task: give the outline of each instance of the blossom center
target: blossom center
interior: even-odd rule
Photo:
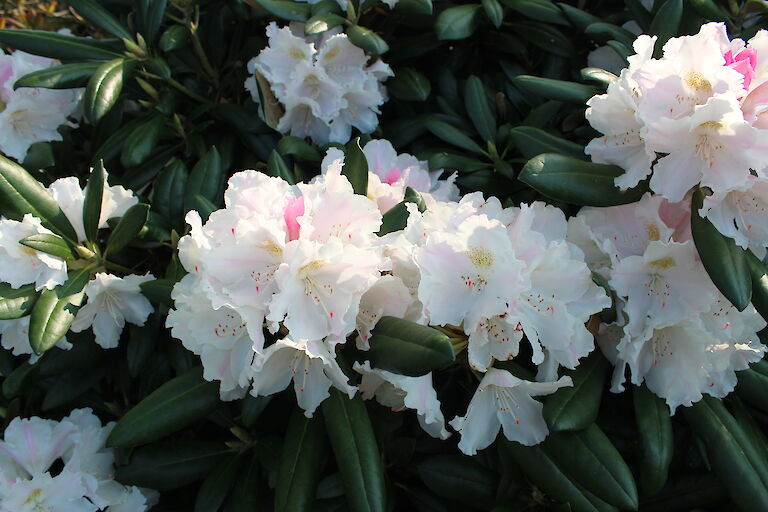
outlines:
[[[690,72],[686,77],[685,81],[691,88],[698,92],[707,92],[712,90],[712,86],[709,80],[700,73],[696,72]]]
[[[468,257],[472,263],[476,268],[489,268],[493,265],[494,261],[494,257],[492,252],[487,249],[480,247],[471,247],[468,252]]]
[[[666,270],[676,266],[676,261],[671,257],[665,257],[650,262],[650,266],[654,267],[660,270]]]

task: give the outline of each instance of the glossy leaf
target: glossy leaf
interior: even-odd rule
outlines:
[[[459,455],[450,455],[446,454],[431,457],[420,463],[417,468],[419,477],[435,494],[452,502],[462,504],[468,507],[489,510],[493,507],[499,479],[497,474],[475,461],[475,458]]]
[[[29,87],[39,87],[53,89],[66,89],[84,87],[101,64],[97,62],[83,62],[78,63],[58,65],[32,72],[21,77],[14,84],[14,89]]]
[[[110,48],[102,41],[72,36],[44,30],[12,29],[0,29],[0,42],[16,49],[29,53],[55,59],[75,61],[86,60],[109,60],[120,56],[120,48]],[[121,48],[123,43],[118,43]]]
[[[562,155],[549,153],[536,156],[526,163],[518,178],[549,198],[578,205],[593,206],[612,206],[637,202],[647,190],[647,183],[644,182],[634,188],[622,191],[614,185],[614,179],[624,173],[623,169],[617,166],[591,163]]]
[[[440,139],[459,148],[475,153],[482,154],[483,150],[478,144],[462,131],[452,125],[434,118],[426,118],[423,122],[427,129],[434,135]]]
[[[605,378],[608,366],[603,356],[599,353],[593,353],[585,360],[581,361],[575,370],[566,371],[565,374],[570,376],[574,386],[562,388],[546,399],[543,411],[544,417],[551,431],[563,431],[582,430],[594,422],[597,416],[605,383]]]
[[[70,259],[77,259],[77,255],[74,251],[73,247],[62,238],[56,235],[45,233],[28,236],[19,241],[20,244],[40,252],[52,255],[65,260]]]
[[[370,29],[358,25],[354,25],[347,28],[346,32],[350,42],[356,46],[364,50],[366,54],[375,56],[385,54],[389,49],[389,45],[380,36]]]
[[[145,161],[152,153],[163,131],[165,122],[165,118],[160,115],[156,115],[151,119],[138,127],[127,139],[123,147],[120,159],[124,167],[134,167],[139,165]]]
[[[287,165],[281,155],[273,149],[267,162],[267,172],[270,176],[279,177],[292,185],[296,183],[296,181],[291,170]]]
[[[288,21],[294,21],[303,22],[307,21],[310,15],[310,10],[309,5],[285,0],[255,0],[260,6],[273,15],[281,19]]]
[[[531,19],[552,24],[568,25],[569,23],[561,9],[548,0],[505,0],[505,5]]]
[[[713,226],[709,220],[698,216],[703,203],[703,193],[700,189],[693,194],[692,202],[691,229],[695,244],[703,265],[712,281],[728,300],[740,311],[744,310],[750,302],[752,294],[752,280],[746,255],[744,250],[735,244],[734,240],[724,236]]]
[[[327,453],[327,441],[322,419],[318,417],[307,418],[300,409],[294,408],[286,432],[286,439],[291,441],[284,444],[280,459],[275,496],[275,510],[290,512],[312,511],[316,489]]]
[[[346,23],[346,19],[334,13],[324,13],[311,17],[304,26],[305,35],[313,35],[323,33],[335,27]]]
[[[396,98],[406,101],[425,101],[429,96],[431,92],[431,86],[429,81],[424,75],[412,68],[398,68],[394,77],[387,81],[387,91]]]
[[[26,285],[16,289],[12,288],[9,283],[0,283],[0,320],[8,320],[20,318],[30,314],[37,300],[39,293],[35,289],[34,283]]]
[[[435,34],[439,40],[458,40],[467,38],[475,31],[480,21],[480,17],[481,5],[475,4],[466,4],[447,8],[438,15],[434,28]]]
[[[218,512],[225,501],[232,488],[235,484],[242,465],[245,461],[243,456],[238,454],[233,454],[224,457],[222,461],[210,472],[200,487],[196,498],[194,512]]]
[[[87,240],[91,242],[95,242],[97,238],[100,222],[103,203],[106,174],[102,160],[99,160],[92,170],[85,188],[84,195],[83,212],[82,212],[84,232]]]
[[[207,381],[202,378],[201,368],[197,367],[169,381],[158,388],[127,412],[117,423],[107,439],[107,445],[114,447],[130,447],[152,442],[184,428],[200,420],[215,410],[220,404],[217,383]]]
[[[153,204],[157,213],[167,218],[173,223],[182,223],[184,212],[183,204],[188,178],[188,170],[181,160],[176,160],[161,171],[154,183]]]
[[[417,377],[446,366],[455,360],[454,352],[449,338],[435,329],[399,318],[385,316],[381,318],[371,332],[370,349],[366,354],[374,367],[380,369],[407,376]]]
[[[206,154],[193,168],[188,179],[186,189],[184,203],[184,207],[186,211],[193,209],[195,196],[198,194],[214,203],[218,200],[224,185],[224,171],[222,164],[221,157],[216,147],[212,146]]]
[[[544,130],[530,126],[516,126],[509,131],[511,141],[520,152],[527,158],[531,158],[544,153],[556,153],[584,160],[588,158],[584,153],[584,147],[565,139],[555,136]]]
[[[96,26],[102,29],[106,32],[120,39],[132,39],[133,34],[124,26],[106,9],[94,0],[68,0],[68,5],[72,7],[85,18]]]
[[[84,298],[84,289],[91,276],[92,269],[91,266],[69,273],[67,281],[52,290],[44,289],[33,308],[31,313],[29,331],[30,344],[34,352],[39,355],[50,349],[62,338],[66,335]]]
[[[424,201],[420,194],[410,187],[407,186],[403,201],[397,204],[384,213],[382,217],[382,224],[377,236],[383,236],[392,232],[401,230],[406,227],[409,213],[405,203],[413,203],[417,205],[419,211],[423,212],[426,208]]]
[[[383,467],[372,425],[364,403],[359,395],[351,399],[333,387],[330,391],[330,396],[322,404],[322,413],[338,467],[342,475],[348,505],[350,509],[359,512],[382,512],[386,510],[386,491]]]
[[[67,217],[47,190],[23,168],[14,162],[0,155],[0,214],[4,217],[20,221],[28,213],[40,219],[43,225],[57,234],[74,241],[77,237],[75,231]]]
[[[503,12],[503,8],[498,0],[482,0],[481,4],[487,17],[496,28],[499,28],[503,22],[504,13]]]
[[[87,84],[83,99],[83,111],[86,118],[91,124],[95,124],[111,110],[119,98],[125,80],[132,71],[135,62],[121,57],[102,64],[94,73]]]
[[[158,45],[163,52],[169,52],[183,47],[189,39],[189,31],[186,27],[179,25],[174,25],[165,30],[160,39]]]
[[[680,27],[683,10],[683,0],[666,0],[659,7],[650,25],[649,32],[652,35],[656,35],[658,39],[655,44],[654,57],[659,58],[662,54],[662,49],[665,43],[672,37],[678,35],[678,31]]]
[[[159,491],[166,491],[178,488],[200,480],[204,477],[226,456],[233,451],[220,442],[196,441],[177,441],[173,442],[159,443],[139,448],[132,453],[129,464],[116,467],[115,479],[125,485],[133,485],[152,488]]]
[[[284,136],[278,143],[278,149],[281,154],[294,156],[307,161],[316,162],[320,162],[323,156],[312,146],[306,142],[304,140],[294,136]]]
[[[157,280],[147,281],[140,284],[141,292],[153,303],[170,307],[174,304],[171,298],[171,292],[176,281],[169,279],[155,279]]]
[[[524,93],[537,95],[548,99],[585,104],[588,99],[597,94],[601,94],[602,91],[593,86],[566,81],[527,75],[519,75],[512,80],[512,83]]]
[[[105,253],[114,252],[118,251],[133,241],[147,222],[150,207],[146,204],[139,203],[130,207],[120,219],[110,235],[107,244]]]
[[[136,6],[134,9],[138,28],[148,43],[152,44],[157,36],[165,15],[167,0],[136,0]]]
[[[494,111],[492,105],[488,99],[485,88],[481,80],[477,76],[471,75],[466,81],[464,93],[465,104],[467,112],[473,124],[483,140],[490,141],[494,141],[496,136],[496,120]]]
[[[642,490],[648,495],[655,495],[663,488],[667,480],[670,464],[672,460],[674,442],[672,424],[668,409],[663,400],[655,395],[644,386],[635,386],[632,391],[636,422],[641,447],[640,468],[640,482]]]
[[[364,196],[367,194],[369,169],[367,160],[361,146],[361,141],[359,137],[349,143],[346,148],[344,163],[341,174],[347,177],[355,193]]]

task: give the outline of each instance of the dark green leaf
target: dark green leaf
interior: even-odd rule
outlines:
[[[751,251],[747,251],[746,256],[752,283],[752,302],[754,306],[763,318],[768,320],[768,269]]]
[[[157,279],[150,281],[144,282],[140,284],[141,291],[148,299],[156,304],[172,307],[173,302],[171,298],[171,292],[176,281],[169,279]]]
[[[201,218],[203,222],[206,222],[210,215],[215,211],[219,209],[219,207],[208,199],[200,194],[196,194],[193,199],[193,203],[191,209],[197,211]]]
[[[69,404],[93,387],[105,377],[109,370],[106,366],[93,368],[86,372],[71,373],[63,375],[57,375],[58,378],[55,384],[48,389],[41,405],[42,411],[49,411]]]
[[[272,399],[272,395],[255,397],[249,393],[242,401],[241,410],[241,419],[242,425],[248,428],[253,426]]]
[[[594,422],[597,417],[608,367],[604,358],[599,352],[594,352],[588,358],[580,363],[577,368],[566,372],[571,378],[574,386],[562,388],[546,399],[543,411],[544,417],[551,431],[561,431],[582,430]]]
[[[39,294],[35,289],[34,283],[23,286],[17,289],[12,288],[9,283],[0,283],[0,320],[8,320],[20,318],[31,313]]]
[[[743,510],[768,510],[768,469],[764,455],[759,451],[757,446],[753,446],[742,428],[719,400],[706,395],[691,407],[682,408],[689,427],[703,440],[713,471],[725,485],[733,501]]]
[[[58,234],[73,241],[77,240],[77,235],[69,220],[48,191],[23,168],[14,162],[0,155],[0,214],[8,218],[21,221],[25,214],[30,214],[40,219],[43,225]]]
[[[39,368],[38,364],[32,365],[25,361],[2,380],[2,391],[4,396],[9,399],[13,398],[21,394],[30,382],[38,375]]]
[[[103,165],[103,161],[99,160],[92,170],[85,188],[83,209],[82,213],[84,232],[87,240],[91,242],[96,242],[100,223],[105,184],[106,172]]]
[[[519,179],[549,198],[578,205],[597,206],[612,206],[637,202],[647,190],[647,183],[644,182],[634,188],[622,191],[614,185],[614,179],[625,172],[622,168],[616,166],[590,163],[562,155],[554,154],[543,154],[530,159],[520,173]]]
[[[194,512],[218,512],[225,501],[236,481],[240,471],[241,467],[245,461],[243,456],[239,454],[232,454],[225,457],[208,475],[200,487],[196,498]]]
[[[593,23],[601,21],[599,17],[585,11],[564,3],[558,2],[558,5],[572,25],[581,31],[585,30],[587,26]]]
[[[344,163],[341,174],[347,177],[352,186],[355,193],[364,196],[367,194],[369,169],[366,157],[362,149],[360,137],[357,137],[348,144],[346,148]]]
[[[645,494],[651,496],[657,494],[665,485],[673,453],[674,442],[672,424],[668,409],[663,401],[644,386],[634,386],[633,391],[633,399],[635,414],[641,449],[640,468],[640,485]]]
[[[581,77],[586,80],[590,80],[598,82],[607,86],[612,83],[618,80],[617,76],[610,72],[599,68],[588,67],[581,69]]]
[[[259,462],[259,455],[257,454],[244,464],[237,481],[224,509],[225,512],[258,512],[266,509],[264,505],[264,500],[263,496],[267,493],[263,489],[264,483],[260,473]]]
[[[119,51],[114,51],[98,40],[61,34],[52,31],[19,29],[0,29],[0,42],[19,50],[36,55],[57,59],[74,61],[83,60],[109,60],[120,56]]]
[[[531,19],[552,24],[568,25],[569,23],[561,9],[554,5],[548,0],[504,0],[504,3],[510,8]]]
[[[380,369],[403,375],[415,377],[427,374],[431,371],[444,367],[455,360],[454,352],[449,338],[433,328],[398,318],[385,316],[380,319],[375,328],[371,331],[370,344],[370,350],[366,354],[374,367]]]
[[[135,239],[147,221],[150,205],[139,203],[129,208],[121,218],[111,233],[107,243],[105,254],[111,252],[117,252]]]
[[[565,81],[527,75],[519,75],[512,80],[512,83],[524,93],[537,95],[549,99],[585,104],[587,100],[593,96],[602,92],[594,86]]]
[[[478,77],[472,75],[468,77],[465,86],[464,95],[466,110],[475,127],[482,138],[487,141],[494,141],[496,136],[496,121],[493,107],[486,94],[485,87],[482,82]]]
[[[404,200],[389,209],[382,217],[382,222],[381,227],[377,235],[382,236],[392,232],[401,230],[406,227],[409,213],[405,203],[415,203],[422,213],[426,208],[424,201],[420,194],[408,186],[404,196]]]
[[[695,12],[707,20],[711,21],[728,22],[728,16],[718,4],[712,0],[687,0],[688,5],[692,7]]]
[[[145,398],[125,414],[115,426],[107,440],[107,445],[115,447],[130,447],[152,442],[184,428],[200,420],[215,410],[220,404],[219,400],[218,383],[203,380],[201,368],[198,367],[165,383]]]
[[[187,211],[194,209],[194,200],[196,195],[202,196],[215,204],[218,201],[223,190],[224,182],[224,170],[222,166],[221,157],[216,147],[212,146],[206,154],[193,168],[188,180],[185,194],[184,209]]]
[[[157,212],[161,215],[169,219],[173,223],[182,222],[184,213],[183,203],[188,177],[188,171],[183,162],[179,160],[175,160],[160,173],[154,183],[153,203]]]
[[[311,511],[318,482],[327,450],[327,442],[321,418],[306,418],[300,409],[294,408],[286,433],[286,438],[291,441],[285,444],[281,453],[280,462],[275,493],[275,510],[290,512],[296,512]]]
[[[337,463],[343,479],[349,508],[357,512],[385,512],[386,508],[386,489],[382,463],[373,429],[364,403],[359,395],[351,399],[333,387],[330,391],[330,396],[322,404],[323,417]]]
[[[164,18],[166,7],[166,0],[137,0],[134,10],[139,31],[140,31],[148,43],[153,43],[158,33]]]
[[[417,468],[418,474],[427,487],[439,496],[474,509],[480,508],[484,510],[489,510],[493,507],[499,478],[497,474],[475,461],[475,459],[467,456],[445,454],[431,457],[420,463]]]
[[[25,87],[38,87],[54,89],[66,89],[84,87],[101,63],[96,62],[83,62],[81,63],[67,64],[54,66],[40,70],[24,75],[15,82],[14,89]]]
[[[699,214],[704,198],[703,192],[699,189],[693,195],[692,201],[691,230],[696,247],[702,262],[709,276],[720,291],[739,311],[743,311],[750,302],[752,294],[752,280],[745,250],[735,244],[734,240],[724,236],[714,227],[708,219],[702,218]]]
[[[474,153],[483,154],[484,152],[478,144],[462,131],[452,125],[434,118],[423,119],[423,123],[432,134],[444,141],[457,147]]]
[[[431,86],[428,79],[422,74],[411,68],[397,68],[395,76],[386,83],[388,92],[398,99],[406,101],[424,101],[429,97],[431,90]]]
[[[284,136],[278,143],[278,149],[281,154],[294,156],[306,161],[316,162],[320,162],[322,158],[321,154],[312,146],[306,142],[304,140],[294,136]]]
[[[119,98],[125,79],[131,74],[135,61],[120,57],[103,64],[92,75],[87,85],[83,98],[83,111],[86,118],[90,123],[95,124],[111,110]]]
[[[113,35],[120,39],[132,39],[132,33],[124,26],[107,10],[94,0],[68,0],[68,5],[74,8],[85,18],[96,26]]]
[[[431,15],[433,11],[433,5],[432,0],[401,0],[396,3],[394,10],[397,12],[410,15]]]
[[[125,485],[133,485],[152,488],[161,491],[165,491],[179,488],[201,479],[208,474],[223,457],[229,454],[233,451],[219,442],[197,441],[179,441],[173,442],[159,443],[142,447],[133,452],[129,465],[116,467],[115,480]]]
[[[287,165],[280,154],[273,149],[267,162],[267,172],[270,176],[279,177],[292,185],[296,183],[296,181],[291,170]]]
[[[538,128],[527,126],[517,126],[510,130],[510,138],[519,151],[527,158],[532,158],[543,153],[557,153],[584,160],[587,158],[584,152],[584,147],[580,145],[556,136]]]
[[[313,35],[323,33],[335,27],[346,23],[346,19],[334,13],[324,13],[311,17],[304,26],[305,35]]]
[[[493,25],[498,29],[502,24],[504,15],[503,8],[498,0],[482,0],[481,4],[484,10],[486,15]]]
[[[576,48],[570,38],[565,35],[559,30],[549,24],[534,22],[521,22],[512,22],[509,27],[514,34],[536,46],[548,53],[562,57],[571,58],[576,54]]]
[[[736,392],[741,399],[764,412],[768,414],[768,393],[765,392],[768,390],[768,375],[765,375],[753,369],[749,369],[737,372],[738,380],[738,384],[736,388]]]
[[[69,273],[67,281],[52,290],[44,289],[32,310],[30,319],[29,334],[30,344],[34,352],[39,355],[52,348],[67,333],[84,298],[84,288],[90,278],[92,269],[91,266]]]
[[[303,22],[307,21],[310,15],[310,9],[309,5],[285,0],[254,0],[264,9],[275,16],[284,20]]]
[[[626,45],[631,48],[636,38],[634,34],[623,28],[609,23],[601,22],[597,22],[589,25],[585,30],[585,35],[604,43],[611,40],[616,40]]]
[[[380,36],[370,29],[356,25],[352,25],[347,30],[347,34],[350,42],[362,49],[369,55],[380,55],[385,53],[389,50],[389,46]]]
[[[20,244],[31,248],[37,251],[52,255],[65,260],[70,259],[77,259],[77,255],[74,251],[73,247],[62,238],[56,235],[43,233],[28,236],[19,241]]]
[[[129,135],[122,150],[120,159],[124,167],[134,167],[144,162],[152,153],[163,131],[165,122],[165,117],[156,114],[153,118],[139,126],[133,133]]]
[[[457,40],[464,39],[472,35],[480,21],[480,15],[481,5],[475,4],[468,4],[447,8],[438,15],[434,28],[435,34],[439,40]]]
[[[664,44],[672,37],[678,35],[678,31],[681,23],[683,8],[683,0],[666,0],[658,9],[650,25],[649,32],[652,35],[656,35],[658,38],[655,44],[654,57],[657,58],[661,57]]]
[[[165,52],[169,52],[183,47],[187,42],[189,38],[189,30],[184,26],[178,25],[174,25],[165,30],[160,39],[158,46]]]

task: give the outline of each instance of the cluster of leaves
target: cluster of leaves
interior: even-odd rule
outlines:
[[[184,213],[194,208],[206,216],[222,205],[225,179],[239,169],[257,169],[294,183],[317,175],[324,148],[271,130],[243,87],[247,62],[265,46],[264,27],[271,20],[305,22],[306,34],[318,34],[342,24],[354,44],[394,67],[377,137],[388,138],[399,151],[416,154],[434,169],[458,170],[461,192],[481,191],[498,197],[507,205],[544,199],[573,215],[581,205],[607,206],[637,201],[646,190],[643,185],[622,193],[612,185],[621,168],[589,163],[582,146],[596,134],[584,121],[584,101],[603,90],[610,76],[585,66],[587,51],[604,44],[626,59],[634,36],[620,25],[631,19],[662,41],[695,31],[707,20],[727,21],[732,35],[747,38],[768,20],[765,1],[664,0],[648,12],[638,0],[557,3],[547,0],[483,0],[480,4],[402,0],[391,10],[374,0],[351,2],[344,13],[334,0],[309,4],[284,0],[68,0],[69,7],[92,25],[93,40],[33,30],[0,30],[0,44],[62,61],[61,65],[23,77],[16,87],[84,88],[84,120],[78,128],[63,128],[63,142],[35,145],[22,168],[4,159],[0,164],[0,213],[11,219],[35,211],[59,237],[29,241],[35,249],[140,272],[149,271],[161,278],[142,289],[158,307],[144,327],[130,327],[118,349],[101,350],[90,332],[69,335],[72,351],[48,350],[67,329],[92,266],[74,272],[67,284],[44,294],[0,288],[0,319],[32,312],[40,360],[33,365],[0,350],[1,410],[6,423],[16,416],[61,417],[74,407],[91,407],[105,419],[119,421],[108,442],[119,449],[118,480],[163,491],[157,511],[274,510],[358,511],[547,510],[768,510],[768,398],[768,362],[740,373],[737,393],[723,401],[707,398],[671,418],[661,400],[641,386],[618,396],[607,393],[609,365],[597,351],[570,374],[575,384],[545,399],[545,417],[552,433],[543,444],[530,448],[500,440],[474,458],[459,455],[454,441],[435,441],[420,430],[414,416],[334,392],[312,420],[301,415],[290,393],[221,403],[216,384],[203,381],[198,363],[163,327],[172,285],[183,275],[174,247],[185,230]],[[377,327],[370,356],[379,367],[417,376],[438,367],[434,383],[447,418],[463,413],[477,382],[465,365],[452,364],[455,348],[445,335],[412,331],[393,320]],[[89,167],[106,167],[113,181],[133,190],[142,201],[107,232],[88,226],[88,254],[74,247],[57,206],[41,195],[39,186],[64,175],[96,180]],[[768,277],[763,263],[722,237],[706,220],[694,217],[693,232],[705,266],[719,288],[739,308],[751,302],[768,317]],[[355,142],[346,150],[353,186],[366,165]],[[401,206],[386,217],[384,231],[401,228],[408,212]]]

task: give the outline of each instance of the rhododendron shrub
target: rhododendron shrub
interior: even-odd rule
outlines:
[[[461,4],[423,0],[346,2],[330,0],[120,1],[71,0],[50,6],[48,18],[24,15],[0,28],[0,433],[0,511],[27,512],[480,510],[768,510],[768,363],[764,362],[768,314],[768,10],[759,2],[703,0],[601,2],[488,0]]]

